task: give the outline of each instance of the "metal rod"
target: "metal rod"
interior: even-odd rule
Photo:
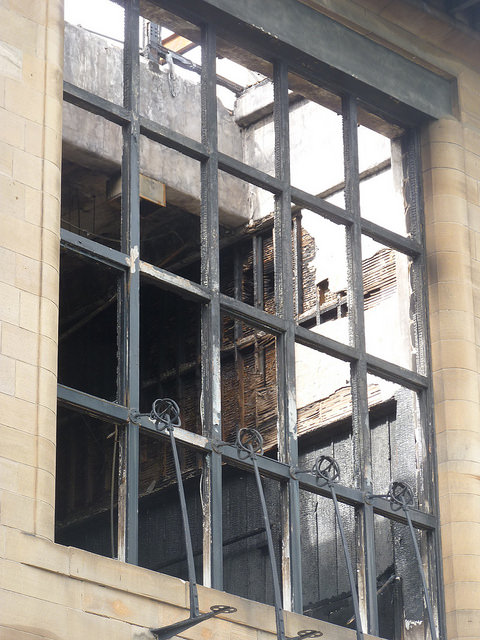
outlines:
[[[221,605],[212,605],[210,612],[186,619],[161,628],[154,629],[150,629],[150,632],[159,640],[167,640],[192,627],[203,621],[211,618],[223,613],[232,613],[237,610],[233,607]]]
[[[425,601],[427,609],[432,640],[437,640],[433,611],[431,602],[428,590],[420,552],[415,534],[409,511],[409,507],[403,502],[402,506],[406,516],[411,535],[421,578]]]
[[[329,487],[334,505],[336,518],[339,528],[347,567],[348,577],[351,589],[354,612],[354,618],[356,618],[356,634],[358,640],[363,640],[363,632],[359,606],[359,599],[350,555],[338,503],[335,486],[340,477],[340,468],[337,461],[331,456],[321,455],[315,462],[312,472],[317,478],[324,480]]]
[[[166,640],[185,630],[190,628],[203,621],[222,613],[232,613],[237,610],[233,607],[222,605],[213,605],[209,613],[200,615],[193,548],[182,475],[174,431],[174,426],[181,427],[180,410],[175,401],[168,399],[158,399],[153,404],[150,419],[155,420],[155,426],[158,432],[168,433],[171,444],[180,501],[188,570],[190,602],[190,614],[189,618],[161,628],[151,630],[158,640]],[[137,414],[136,418],[141,417]]]
[[[252,459],[255,476],[259,495],[265,524],[270,563],[271,567],[275,605],[275,612],[277,631],[277,636],[278,640],[285,640],[285,626],[282,607],[282,602],[279,579],[278,570],[275,561],[275,555],[270,523],[261,479],[255,454],[252,454]]]
[[[148,45],[151,51],[153,50],[157,55],[160,58],[166,59],[170,55],[173,62],[182,68],[193,72],[199,75],[202,73],[202,66],[196,63],[176,52],[158,43]],[[215,76],[217,84],[228,89],[237,96],[247,88],[217,74]],[[159,62],[153,56],[152,57],[153,62]]]
[[[267,543],[272,574],[272,578],[274,593],[274,598],[275,614],[277,634],[277,640],[298,640],[302,638],[322,637],[322,632],[313,630],[304,630],[298,631],[297,636],[290,638],[286,636],[281,594],[279,576],[275,560],[275,555],[270,523],[265,497],[257,460],[257,453],[263,454],[263,439],[261,435],[257,430],[249,428],[243,428],[238,431],[236,444],[239,454],[251,459],[254,472],[261,505],[267,537]]]
[[[354,610],[354,614],[356,621],[356,635],[358,640],[364,639],[359,606],[358,594],[350,555],[345,534],[334,485],[330,483],[330,488],[335,509],[336,516],[339,528],[345,557],[352,596]]]
[[[190,617],[197,617],[199,614],[198,591],[197,585],[192,542],[184,489],[183,482],[175,437],[173,432],[173,428],[169,427],[169,431],[170,439],[174,461],[177,480],[177,485],[181,508],[183,527],[187,558],[188,575],[189,579],[190,607]]]

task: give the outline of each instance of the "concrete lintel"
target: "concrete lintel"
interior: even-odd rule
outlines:
[[[260,3],[255,0],[185,0],[184,7],[193,14],[205,13],[219,24],[218,34],[222,37],[234,23],[236,28],[229,35],[238,45],[245,36],[257,46],[255,53],[261,53],[270,59],[284,57],[292,68],[311,77],[313,70],[333,90],[347,89],[355,93],[365,105],[377,105],[385,115],[391,114],[394,119],[404,120],[406,124],[417,124],[427,117],[438,118],[451,115],[453,106],[451,81],[352,30],[296,0],[264,0]]]

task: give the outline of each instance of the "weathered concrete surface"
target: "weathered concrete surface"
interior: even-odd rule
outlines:
[[[113,102],[123,103],[122,75],[123,69],[123,52],[121,46],[78,27],[65,24],[65,80]],[[200,140],[200,111],[201,107],[200,84],[177,77],[175,84],[176,96],[172,98],[166,69],[154,70],[142,57],[141,62],[141,83],[140,108],[141,114],[162,125],[196,140]],[[99,117],[65,103],[63,133],[64,151],[68,159],[89,167],[97,167],[107,172],[118,173],[121,164],[122,142],[121,128]],[[144,174],[165,183],[167,188],[167,201],[197,214],[200,209],[200,164],[181,154],[142,137],[140,170]],[[219,182],[219,196],[220,218],[223,224],[234,226],[247,222],[249,217],[247,185],[222,173]],[[222,151],[242,160],[242,133],[231,114],[219,101],[217,109]]]

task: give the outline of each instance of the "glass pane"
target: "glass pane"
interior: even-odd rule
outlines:
[[[351,423],[352,405],[349,364],[305,346],[296,344],[295,351],[297,426],[300,447],[302,451],[305,442],[306,452],[312,444],[319,447],[332,446],[335,441],[342,450],[339,465],[346,467],[344,471],[347,475],[342,481],[347,484],[348,470],[352,464]],[[335,455],[330,451],[327,455]]]
[[[300,494],[302,573],[304,609],[303,613],[308,616],[355,629],[354,611],[352,596],[343,546],[333,502],[330,498],[323,497],[301,489]],[[339,510],[347,541],[348,551],[354,568],[356,564],[355,512],[352,507],[339,503]]]
[[[141,430],[140,437],[139,485],[139,566],[183,579],[188,580],[187,558],[181,510],[171,444],[167,439],[152,436]],[[203,455],[177,443],[193,548],[197,583],[202,584],[203,545],[202,494],[202,485]]]
[[[411,259],[407,256],[363,236],[362,241],[362,259],[364,298],[366,342],[367,352],[405,368],[417,370],[416,348],[414,342],[416,336],[414,299],[411,286]]]
[[[121,248],[121,176],[122,148],[122,127],[94,114],[64,102],[63,109],[63,143],[61,221],[62,228],[118,250]],[[83,131],[80,137],[78,131]]]
[[[236,439],[237,430],[245,427],[257,429],[264,438],[264,451],[270,456],[276,456],[277,440],[277,413],[278,409],[277,386],[277,368],[276,339],[274,335],[254,328],[225,314],[222,319],[221,364],[222,413],[222,439],[233,444]]]
[[[343,343],[348,343],[347,266],[345,228],[328,221],[320,215],[308,210],[303,209],[295,221],[294,263],[296,268],[297,323]]]
[[[333,188],[343,188],[344,176],[343,136],[340,100],[296,75],[290,74],[289,81],[291,90],[290,123],[290,141],[291,185],[304,191],[325,198]]]
[[[121,428],[94,418],[84,413],[59,406],[57,416],[56,469],[55,542],[79,548],[108,557],[116,557],[118,527],[117,510],[118,488],[118,465],[119,442],[122,432]]]
[[[254,474],[224,464],[223,471],[223,547],[224,569],[224,589],[229,593],[267,604],[274,604],[273,582],[264,520],[257,486]],[[282,537],[281,502],[281,488],[279,483],[269,478],[261,478],[266,501],[272,534],[278,576],[281,582],[281,559]]]
[[[200,371],[200,305],[183,299],[142,279],[140,293],[140,411],[149,412],[156,398],[171,398],[178,404],[181,412],[182,428],[197,433],[201,433],[200,404],[201,376]]]
[[[65,80],[81,88],[118,104],[123,104],[123,54],[124,32],[124,9],[121,2],[110,0],[65,0],[64,75]]]
[[[275,174],[275,147],[273,113],[273,88],[271,64],[236,45],[219,39],[217,49],[219,54],[217,58],[218,142],[220,152],[224,153],[271,175]]]
[[[229,231],[225,230],[220,239],[220,277],[221,292],[270,313],[275,313],[275,290],[273,233],[275,201],[271,193],[220,171],[220,185],[230,188],[230,194],[235,194],[235,198],[231,197],[232,207],[236,207],[236,228]],[[224,212],[220,211],[220,220],[227,220]],[[244,223],[239,226],[240,213],[243,217]]]
[[[381,516],[374,515],[375,535],[375,551],[377,578],[377,597],[379,617],[379,636],[391,640],[402,638],[410,639],[422,637],[430,637],[428,618],[424,602],[421,578],[410,531],[408,525],[395,522]],[[426,532],[415,529],[416,540],[421,551],[423,568],[429,570],[427,549],[428,539]],[[434,601],[434,593],[429,595]]]
[[[202,58],[200,28],[153,3],[144,1],[141,7],[142,16],[140,20],[142,31],[140,56],[140,114],[161,125],[195,140],[200,141],[201,123],[201,97],[200,78]]]
[[[418,395],[413,391],[368,373],[367,379],[369,406],[369,418],[371,433],[372,467],[374,494],[386,494],[392,481],[408,482],[414,492],[417,506],[423,509],[429,509],[429,490],[421,479],[428,474],[428,457],[424,433],[422,428]]]
[[[117,401],[117,371],[118,367],[117,326],[117,312],[119,276],[116,270],[67,250],[61,250],[60,266],[59,352],[58,369],[58,379],[59,383],[108,400]]]
[[[190,279],[196,282],[200,282],[200,163],[141,135],[140,216],[140,258],[144,261]]]

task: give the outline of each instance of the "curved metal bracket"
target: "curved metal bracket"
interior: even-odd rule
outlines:
[[[197,615],[161,628],[150,629],[150,632],[155,636],[157,640],[166,640],[198,624],[203,621],[219,615],[233,613],[238,610],[234,607],[223,605],[213,605],[208,613],[200,614]]]
[[[331,456],[322,455],[316,460],[312,470],[313,475],[325,481],[328,485],[331,492],[335,510],[336,517],[340,533],[346,562],[349,581],[352,594],[352,599],[354,610],[354,615],[356,622],[356,634],[358,640],[362,640],[364,636],[362,626],[360,614],[358,594],[349,550],[341,516],[335,489],[335,484],[339,482],[340,478],[340,467],[336,459]]]
[[[437,639],[433,610],[427,584],[421,556],[410,514],[410,510],[415,503],[414,492],[408,483],[400,481],[395,481],[390,484],[388,494],[388,498],[393,502],[403,508],[410,531],[422,584],[425,602],[428,616],[431,635],[432,640]]]
[[[180,410],[178,404],[173,400],[167,398],[154,400],[149,418],[154,421],[157,431],[169,433],[177,482],[177,487],[180,501],[186,551],[189,583],[190,605],[190,618],[158,629],[151,629],[152,634],[159,640],[166,640],[189,628],[194,626],[205,620],[221,614],[232,613],[236,611],[234,607],[219,605],[212,606],[210,612],[200,615],[198,599],[198,590],[197,586],[192,542],[182,476],[176,442],[174,434],[174,429],[181,426]]]
[[[285,627],[279,578],[275,557],[274,547],[267,507],[262,483],[256,459],[257,455],[263,455],[263,437],[257,430],[250,428],[243,428],[238,430],[236,444],[240,457],[248,457],[252,460],[258,492],[262,510],[267,538],[267,543],[271,568],[274,594],[276,626],[277,630],[277,640],[301,640],[304,638],[322,637],[322,632],[314,630],[299,630],[296,637],[287,637],[285,633]]]

